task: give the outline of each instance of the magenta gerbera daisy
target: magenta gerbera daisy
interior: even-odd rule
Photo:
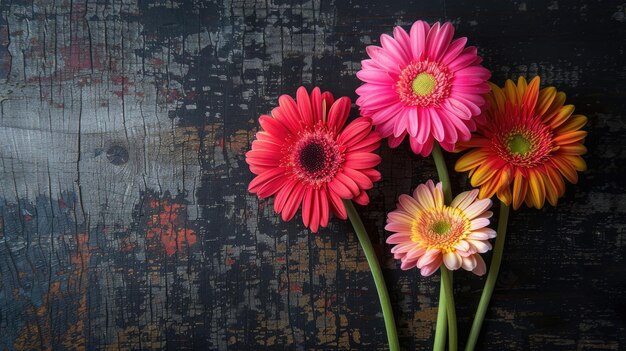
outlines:
[[[370,201],[366,192],[380,177],[380,173],[374,169],[382,159],[373,152],[379,148],[381,136],[374,131],[370,118],[360,117],[345,126],[351,107],[351,100],[345,96],[335,100],[329,92],[322,93],[316,86],[309,97],[305,88],[300,87],[297,92],[297,102],[287,94],[279,97],[279,106],[273,109],[271,115],[263,115],[259,119],[262,130],[256,134],[257,140],[252,142],[252,149],[246,153],[246,161],[256,176],[249,185],[249,191],[256,194],[261,199],[275,195],[274,210],[286,221],[290,220],[301,206],[304,225],[316,233],[320,227],[327,227],[330,212],[342,219],[347,219],[347,213],[342,199],[351,199],[358,204],[365,205]]]
[[[412,151],[427,157],[431,152],[435,141],[439,142],[444,149],[452,151],[457,140],[469,141],[471,131],[475,130],[476,126],[474,119],[479,116],[486,100],[481,96],[490,90],[487,81],[490,77],[490,72],[480,64],[482,60],[475,47],[466,47],[467,38],[452,39],[454,34],[454,28],[451,23],[435,23],[432,27],[424,21],[416,21],[408,33],[399,26],[394,29],[393,37],[385,34],[381,36],[381,46],[368,46],[366,50],[370,58],[362,61],[362,68],[356,76],[365,83],[355,91],[360,96],[356,102],[363,116],[371,117],[377,131],[388,140],[390,147],[397,147],[408,133]]]

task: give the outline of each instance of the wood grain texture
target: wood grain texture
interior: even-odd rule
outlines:
[[[385,349],[386,338],[382,316],[365,258],[349,224],[336,220],[315,236],[304,230],[299,217],[286,224],[274,216],[270,201],[259,201],[245,190],[252,177],[243,159],[258,128],[256,118],[274,107],[279,95],[315,85],[355,99],[356,76],[367,45],[379,43],[379,34],[391,32],[393,25],[409,26],[415,19],[453,21],[459,34],[477,46],[498,85],[509,77],[542,75],[543,82],[565,91],[578,112],[588,116],[588,169],[555,208],[513,212],[502,270],[479,344],[481,350],[626,350],[626,148],[623,143],[626,130],[626,4],[621,1],[347,1],[53,0],[0,0],[0,350],[120,350],[135,349],[270,350]],[[383,146],[382,181],[371,191],[372,205],[359,208],[380,257],[393,300],[403,347],[409,350],[431,347],[439,278],[421,278],[416,270],[401,272],[385,244],[384,219],[398,195],[437,175],[432,161],[411,155],[406,144],[393,151]],[[461,341],[467,333],[483,280],[459,271],[455,279]],[[456,192],[469,186],[465,175],[452,175]]]

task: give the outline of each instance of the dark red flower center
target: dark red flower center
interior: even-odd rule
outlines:
[[[299,158],[299,163],[303,170],[311,174],[315,174],[324,168],[326,161],[327,155],[324,146],[320,143],[313,141],[304,145],[300,151]]]
[[[301,181],[315,187],[319,187],[328,182],[332,181],[336,173],[340,168],[343,158],[342,148],[337,144],[333,134],[322,125],[318,125],[311,130],[305,131],[293,136],[291,141],[287,143],[288,147],[283,152],[284,156],[281,163],[283,167],[288,168],[295,177]]]

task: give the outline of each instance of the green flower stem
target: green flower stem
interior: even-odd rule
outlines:
[[[468,339],[465,350],[468,351],[473,351],[475,348],[482,324],[484,320],[486,313],[495,285],[501,264],[502,259],[507,227],[510,207],[501,202],[498,223],[497,236],[489,271],[486,280],[485,284]]]
[[[435,337],[434,350],[444,350],[445,346],[445,337],[446,331],[444,318],[447,316],[448,324],[448,342],[449,350],[457,350],[457,326],[453,292],[452,273],[442,264],[440,269],[441,273],[441,281],[439,305],[438,309],[437,325],[435,331]],[[432,153],[439,179],[441,182],[444,195],[444,200],[446,204],[452,203],[452,193],[451,184],[444,157],[439,144],[435,142]]]
[[[439,305],[437,317],[437,322],[435,330],[435,337],[433,349],[435,351],[445,351],[447,328],[446,301],[445,296],[444,282],[442,278],[441,282],[439,300]]]
[[[435,143],[432,151],[432,155],[435,163],[439,179],[441,181],[444,195],[444,200],[446,204],[450,204],[452,201],[452,193],[451,184],[449,176],[443,155],[440,147],[438,143]]]
[[[456,351],[458,347],[457,336],[457,328],[456,315],[453,292],[452,281],[452,272],[443,264],[440,269],[441,271],[441,277],[443,284],[443,289],[446,297],[445,299],[449,333],[448,348],[450,350]]]
[[[390,351],[399,351],[400,349],[393,311],[386,285],[379,262],[369,237],[366,231],[362,221],[351,200],[343,200],[344,204],[347,210],[348,216],[352,224],[364,252],[375,283],[383,313],[388,340]]]

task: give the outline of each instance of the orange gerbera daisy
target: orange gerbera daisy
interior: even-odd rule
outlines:
[[[542,208],[546,199],[554,206],[565,191],[564,177],[571,183],[575,184],[578,180],[577,171],[586,171],[586,165],[581,156],[587,152],[583,143],[587,133],[580,129],[588,122],[584,115],[573,115],[574,105],[564,105],[566,94],[557,91],[553,86],[539,90],[540,78],[535,76],[528,84],[524,77],[519,77],[517,84],[508,79],[503,88],[491,84],[492,91],[486,95],[489,106],[483,113],[485,123],[478,126],[471,140],[457,144],[457,151],[472,149],[458,160],[454,170],[461,172],[469,171],[471,186],[480,187],[479,197],[488,198],[496,194],[500,200],[516,209],[524,202],[530,207]]]

